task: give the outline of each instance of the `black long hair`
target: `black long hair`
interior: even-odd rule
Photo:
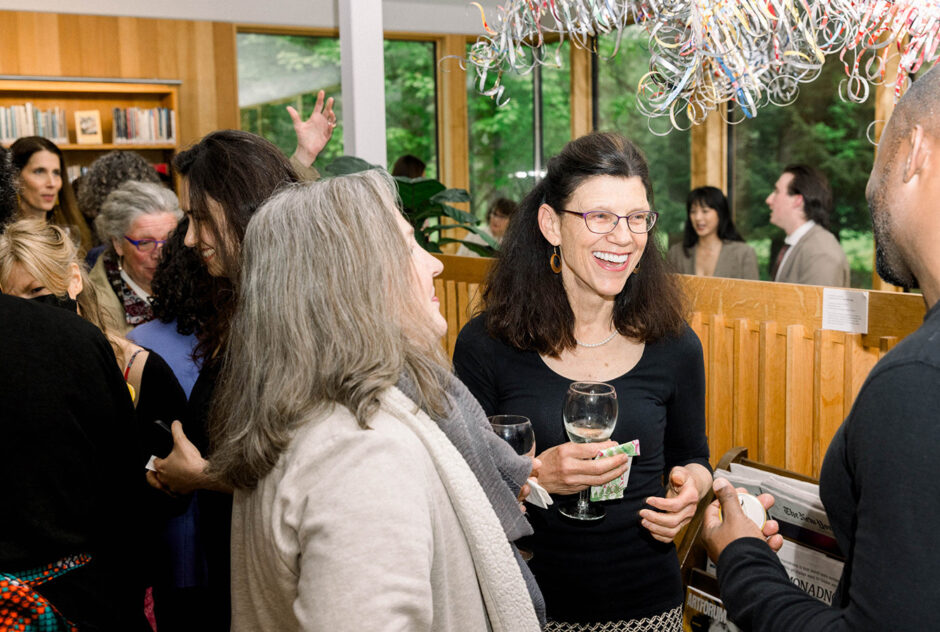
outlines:
[[[188,183],[188,200],[181,200],[181,204],[188,205],[189,221],[207,226],[215,239],[217,255],[223,265],[224,277],[214,277],[214,290],[204,297],[211,308],[212,315],[197,335],[199,339],[195,354],[204,360],[211,359],[224,347],[234,310],[239,268],[239,250],[249,221],[260,206],[280,187],[300,180],[289,162],[275,145],[259,136],[236,130],[221,130],[209,134],[196,144],[174,157],[174,167]],[[212,202],[217,203],[224,214],[226,226],[222,227],[215,222],[209,206]]]
[[[17,211],[17,203],[14,174],[12,165],[10,161],[10,153],[4,148],[0,146],[0,233],[3,233],[3,226],[14,217]]]
[[[576,345],[574,334],[574,317],[560,275],[552,272],[548,263],[554,249],[539,230],[538,217],[540,205],[546,204],[560,214],[577,188],[591,177],[605,175],[625,178],[638,177],[643,184],[649,203],[654,201],[647,163],[640,150],[623,136],[613,133],[593,133],[569,142],[548,164],[547,174],[522,201],[510,224],[496,261],[489,275],[483,297],[487,330],[493,336],[518,349],[531,350],[554,357]],[[629,278],[614,303],[613,323],[619,333],[648,343],[680,332],[684,326],[682,295],[673,276],[668,274],[663,257],[657,246],[654,228],[650,231],[640,270]]]
[[[689,249],[693,247],[698,243],[699,237],[695,231],[689,218],[694,205],[711,208],[717,212],[719,220],[717,231],[717,236],[723,241],[744,241],[737,231],[733,221],[727,199],[723,192],[718,188],[710,186],[696,188],[690,191],[686,199],[687,218],[685,224],[683,239],[683,249],[686,256],[690,256]]]

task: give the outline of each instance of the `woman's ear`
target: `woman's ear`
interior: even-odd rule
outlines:
[[[117,239],[113,238],[111,240],[113,248],[119,257],[123,257],[123,245],[122,240]]]
[[[561,244],[560,225],[561,218],[548,204],[543,204],[539,207],[538,214],[538,221],[540,230],[547,241],[553,246],[557,246]]]
[[[80,268],[78,264],[74,262],[70,264],[70,269],[69,282],[67,290],[69,296],[72,300],[76,299],[83,289],[83,282]]]

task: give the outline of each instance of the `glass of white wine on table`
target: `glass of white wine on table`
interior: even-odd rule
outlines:
[[[599,382],[575,382],[568,387],[563,409],[563,420],[566,432],[571,441],[577,443],[587,443],[602,442],[608,440],[612,434],[618,418],[618,407],[616,391],[612,385]],[[599,520],[607,514],[602,506],[590,503],[590,488],[580,491],[576,502],[559,507],[560,514],[572,519],[588,521]]]

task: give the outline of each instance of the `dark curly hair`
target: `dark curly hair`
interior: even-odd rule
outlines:
[[[125,150],[115,150],[100,157],[92,163],[82,179],[77,198],[79,209],[84,216],[90,220],[94,219],[98,214],[102,205],[109,194],[125,182],[130,181],[147,182],[161,184],[159,175],[152,165],[136,152]]]
[[[12,165],[10,161],[10,153],[4,148],[0,146],[0,232],[2,232],[5,224],[12,219],[17,209],[17,203],[14,174]]]
[[[195,334],[199,335],[213,314],[213,310],[204,297],[216,293],[216,280],[209,274],[197,253],[183,244],[190,220],[184,218],[168,237],[163,249],[161,258],[153,277],[151,301],[155,318],[165,323],[176,321],[176,330],[183,335]]]
[[[560,275],[552,272],[548,262],[554,250],[540,231],[538,219],[539,209],[544,203],[560,215],[577,188],[591,178],[603,175],[625,178],[638,177],[644,186],[648,201],[653,204],[653,193],[647,163],[639,149],[623,136],[613,133],[593,133],[569,142],[548,164],[547,174],[522,201],[511,222],[494,265],[488,277],[483,297],[487,329],[490,335],[518,349],[531,350],[554,358],[577,345],[574,336],[574,316]],[[623,289],[615,298],[612,317],[616,330],[622,335],[649,342],[680,334],[685,326],[683,297],[673,276],[667,273],[665,261],[657,246],[654,227],[650,232],[639,272],[630,276]]]

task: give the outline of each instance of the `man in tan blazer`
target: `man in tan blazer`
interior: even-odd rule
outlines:
[[[780,282],[845,287],[850,285],[849,265],[844,252],[836,239],[828,229],[830,211],[832,204],[832,194],[826,177],[815,168],[803,165],[791,165],[786,168],[777,181],[773,191],[765,201],[771,211],[770,222],[786,232],[785,244],[771,267],[771,279]]]

